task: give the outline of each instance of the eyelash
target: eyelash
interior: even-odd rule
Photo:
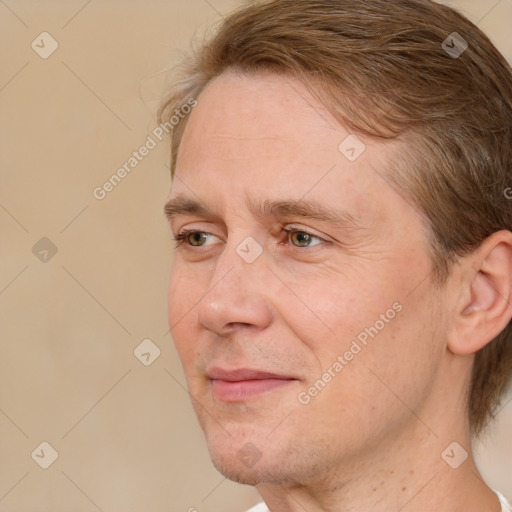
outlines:
[[[197,233],[202,233],[211,235],[211,233],[205,231],[190,229],[183,229],[180,233],[176,235],[173,239],[176,243],[176,248],[182,245],[189,235]],[[283,228],[283,231],[287,233],[288,236],[291,233],[303,233],[322,241],[323,244],[328,244],[328,241],[313,233],[303,228],[298,229],[297,227],[289,227],[287,228]],[[298,249],[306,249],[311,247],[302,247],[292,246],[293,248]]]

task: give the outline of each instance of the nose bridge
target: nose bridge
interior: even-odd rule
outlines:
[[[217,257],[214,270],[212,274],[209,289],[199,303],[197,308],[199,321],[203,326],[220,334],[226,331],[229,326],[242,323],[256,325],[261,328],[270,321],[270,311],[265,292],[265,275],[267,271],[263,255],[263,250],[259,243],[252,237],[248,237],[240,242],[227,243],[222,253]]]
[[[211,285],[227,278],[231,282],[250,287],[252,281],[256,284],[262,280],[265,273],[265,259],[263,253],[263,248],[255,238],[251,236],[246,236],[246,238],[229,240],[221,254],[217,258],[213,275]]]

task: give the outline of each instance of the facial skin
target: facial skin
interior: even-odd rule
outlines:
[[[169,200],[182,196],[202,204],[209,212],[189,213],[172,210],[171,227],[175,236],[185,229],[202,232],[183,240],[176,251],[169,283],[169,323],[214,465],[230,479],[257,486],[272,511],[401,511],[499,511],[498,500],[481,480],[472,460],[463,397],[469,382],[473,353],[454,354],[449,347],[454,315],[474,297],[456,287],[472,278],[469,266],[455,269],[452,281],[440,288],[431,283],[432,267],[423,220],[415,208],[391,187],[384,174],[400,153],[399,142],[379,142],[361,137],[367,148],[353,163],[337,148],[348,134],[295,79],[269,74],[246,76],[229,73],[216,78],[201,95],[185,130]],[[260,213],[253,206],[264,202],[311,201],[345,214],[343,226],[284,212]],[[212,381],[212,368],[228,370],[253,369],[289,378],[278,383],[267,381],[267,391],[260,392],[254,383],[235,385]],[[458,469],[452,469],[440,455],[455,440],[470,454]],[[308,389],[331,368],[331,380],[314,396],[308,395]],[[363,345],[356,336],[376,324],[378,333]],[[263,252],[250,264],[241,255],[255,255],[255,245],[245,239],[252,236]],[[349,361],[344,355],[355,339],[361,349]],[[343,370],[332,369],[339,356],[343,356]]]

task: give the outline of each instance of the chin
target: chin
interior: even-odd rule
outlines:
[[[207,441],[210,457],[215,468],[228,479],[239,483],[253,486],[273,480],[273,472],[281,469],[277,463],[274,468],[271,461],[283,461],[283,457],[274,452],[274,447],[268,442],[261,441],[261,436],[249,435],[234,435],[230,437],[218,433],[207,437]]]
[[[287,444],[284,439],[275,439],[273,443],[264,435],[234,435],[230,438],[219,433],[207,436],[208,451],[213,464],[218,471],[227,478],[238,483],[255,486],[265,483],[272,483],[282,485],[295,484],[299,482],[306,481],[318,473],[318,469],[316,453],[312,450],[305,454],[297,453],[297,447],[287,449]]]
[[[278,454],[274,455],[267,452],[267,456],[261,458],[253,467],[248,467],[237,458],[236,454],[220,452],[210,449],[210,454],[213,464],[218,471],[227,478],[237,483],[254,486],[258,486],[262,484],[274,484],[282,486],[289,486],[304,485],[318,478],[321,474],[325,473],[325,465],[320,461],[316,461],[310,460],[302,464],[291,455]]]
[[[269,479],[268,475],[264,479],[261,468],[258,469],[245,467],[237,461],[230,461],[223,458],[212,457],[213,464],[218,471],[228,479],[241,484],[256,486]]]
[[[234,481],[245,484],[254,485],[255,475],[259,472],[259,468],[262,464],[263,455],[260,449],[254,444],[249,442],[245,436],[235,436],[227,438],[224,435],[218,434],[214,436],[207,436],[207,442],[209,454],[213,464],[219,472],[228,478]]]

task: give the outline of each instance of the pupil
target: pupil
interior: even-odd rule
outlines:
[[[204,237],[204,234],[202,233],[193,233],[192,240],[192,244],[194,245],[200,245],[201,242]],[[197,244],[196,243],[197,241]]]
[[[309,236],[308,234],[301,232],[300,231],[297,235],[297,240],[300,245],[302,245],[307,244]]]

